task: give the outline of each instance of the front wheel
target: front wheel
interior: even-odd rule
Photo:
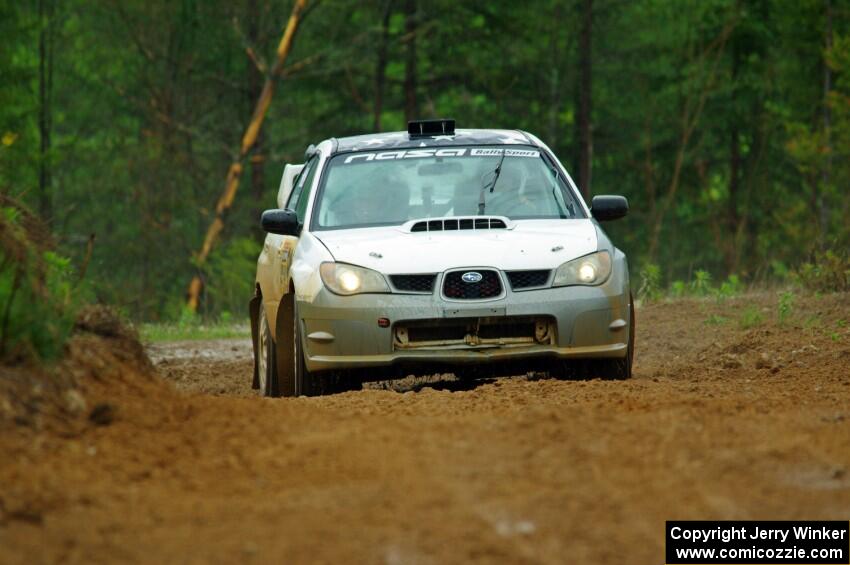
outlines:
[[[280,386],[281,394],[285,397],[294,397],[302,395],[310,395],[310,379],[304,363],[303,354],[300,342],[301,338],[294,293],[289,293],[283,297],[278,310],[276,332],[277,341],[276,354],[276,365],[280,380]]]
[[[635,327],[636,323],[634,309],[634,303],[633,298],[630,293],[630,319],[627,352],[626,356],[620,359],[608,359],[600,361],[600,374],[605,378],[615,380],[625,380],[632,378],[632,369],[634,356],[635,340]]]
[[[275,397],[280,396],[278,374],[276,365],[275,344],[272,338],[270,329],[264,307],[261,304],[257,338],[258,346],[256,349],[257,363],[258,388],[263,395],[269,397]]]
[[[280,378],[280,392],[285,397],[298,396],[316,396],[360,388],[360,382],[354,374],[341,373],[311,372],[307,369],[303,347],[302,334],[294,293],[288,293],[282,300],[279,308],[277,329],[278,345],[276,349],[277,372]]]

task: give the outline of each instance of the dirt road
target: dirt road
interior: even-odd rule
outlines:
[[[65,437],[43,433],[15,445],[14,458],[0,462],[0,562],[46,562],[467,563],[662,563],[665,519],[847,519],[850,514],[850,316],[845,295],[796,300],[792,319],[777,323],[777,297],[766,293],[725,302],[690,300],[640,307],[636,377],[627,382],[549,380],[535,376],[485,381],[471,387],[451,380],[411,380],[323,398],[262,399],[250,390],[250,345],[243,340],[165,344],[149,350],[163,380],[124,375],[86,385],[89,399],[106,399],[115,406],[115,420],[104,426],[88,425]],[[739,322],[746,307],[762,316],[762,323],[745,330]]]

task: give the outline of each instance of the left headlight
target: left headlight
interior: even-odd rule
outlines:
[[[363,293],[382,293],[390,291],[385,279],[381,274],[376,271],[352,265],[341,263],[326,262],[321,264],[320,269],[321,278],[325,286],[335,294],[344,295],[351,295]]]
[[[612,268],[610,254],[606,251],[600,251],[564,263],[557,269],[553,282],[553,286],[582,285],[598,285],[604,283],[610,275]]]

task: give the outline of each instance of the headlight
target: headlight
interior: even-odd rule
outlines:
[[[583,285],[599,285],[606,281],[611,272],[611,261],[610,254],[606,251],[601,251],[566,262],[557,269],[552,286]]]
[[[326,262],[321,264],[320,271],[321,278],[325,286],[335,294],[344,295],[351,295],[363,293],[378,293],[389,292],[390,290],[383,276],[379,273],[369,269],[341,263]]]

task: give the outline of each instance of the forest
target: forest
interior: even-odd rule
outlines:
[[[330,137],[405,129],[408,119],[451,116],[461,128],[518,128],[538,135],[560,157],[585,195],[622,194],[630,199],[630,216],[609,229],[631,260],[634,287],[646,293],[724,282],[739,285],[808,282],[818,288],[839,290],[848,286],[850,135],[850,3],[836,0],[535,0],[531,2],[423,0],[239,0],[2,0],[0,65],[0,191],[6,237],[31,214],[44,221],[52,245],[39,259],[55,294],[112,304],[135,321],[169,321],[197,315],[213,320],[245,317],[262,236],[259,213],[272,207],[284,164],[302,162],[306,146]],[[17,292],[22,274],[7,261],[12,249],[5,244],[0,284],[4,334],[17,315],[39,315]],[[199,283],[198,303],[186,302],[191,281]],[[218,220],[220,229],[208,243],[209,228]]]
[[[677,563],[670,526],[692,520],[717,533],[728,528],[830,530],[847,543],[850,496],[850,0],[0,0],[0,563]],[[422,131],[391,149],[410,121],[421,125],[528,131],[553,149],[587,202],[599,195],[624,195],[598,200],[591,218],[581,218],[559,170],[535,151],[496,148],[520,135],[466,137],[471,165],[445,161],[437,152],[464,139]],[[849,548],[790,538],[693,545],[700,551],[768,551],[846,563]],[[304,163],[312,143],[362,134],[364,153],[312,160],[293,187],[295,211],[274,210],[285,166]],[[553,207],[545,214],[525,214],[541,191]]]

